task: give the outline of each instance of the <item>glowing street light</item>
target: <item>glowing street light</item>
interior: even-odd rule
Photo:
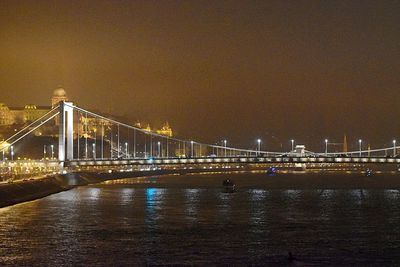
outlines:
[[[226,158],[227,152],[227,140],[223,140],[225,149],[224,150],[224,155]]]
[[[293,153],[294,149],[294,139],[291,139],[291,150]]]
[[[257,139],[258,149],[257,155],[259,155],[261,150],[261,139]]]
[[[44,145],[43,152],[43,159],[46,159],[47,149],[46,145]]]
[[[393,140],[393,157],[397,156],[396,155],[396,140]]]
[[[362,140],[360,139],[358,140],[359,144],[359,155],[361,158],[362,152]]]
[[[128,144],[129,143],[125,142],[125,153],[127,159],[128,157]]]
[[[11,159],[13,162],[14,154],[14,148],[15,147],[11,146]]]
[[[94,159],[96,159],[96,145],[94,142],[92,145],[92,154]]]
[[[51,145],[51,159],[54,159],[54,145]]]
[[[158,157],[161,157],[161,145],[160,141],[157,142],[158,148]]]
[[[327,157],[328,149],[328,139],[325,139],[325,154]]]
[[[194,145],[194,141],[190,141],[191,145],[191,156],[193,159],[194,152],[194,148],[193,150]]]

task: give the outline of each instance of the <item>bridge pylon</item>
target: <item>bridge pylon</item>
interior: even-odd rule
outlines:
[[[62,168],[65,160],[73,160],[73,126],[74,124],[73,117],[74,106],[72,102],[68,102],[62,101],[59,105],[60,112],[59,115],[59,130],[58,159]]]

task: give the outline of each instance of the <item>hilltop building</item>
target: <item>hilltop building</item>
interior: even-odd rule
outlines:
[[[9,128],[14,125],[16,129],[20,126],[34,121],[38,119],[55,107],[62,101],[69,101],[65,89],[60,86],[54,90],[50,102],[51,105],[47,106],[40,106],[32,104],[28,104],[23,107],[10,107],[3,103],[0,103],[0,128],[5,129]],[[112,127],[111,123],[103,120],[91,117],[87,117],[81,114],[79,120],[80,122],[76,134],[82,137],[93,137],[97,135],[105,134],[104,130],[109,129]],[[145,131],[152,132],[171,137],[173,137],[173,132],[167,121],[160,130],[152,129],[148,123],[146,128],[142,128],[140,122],[136,122],[134,126],[144,129]],[[58,117],[56,117],[53,124],[47,126],[48,128],[45,132],[35,133],[39,135],[46,134],[50,134],[52,128],[58,125]]]
[[[173,136],[172,128],[170,126],[168,122],[166,122],[162,127],[161,129],[156,131],[159,134],[171,137]]]
[[[31,122],[41,117],[48,112],[54,107],[61,101],[68,101],[65,90],[59,86],[53,93],[51,100],[51,106],[38,106],[34,104],[28,104],[23,107],[10,107],[3,103],[0,103],[0,126],[8,126],[16,124],[23,124]]]

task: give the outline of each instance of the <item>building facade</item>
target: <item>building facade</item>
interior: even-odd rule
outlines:
[[[3,103],[0,103],[0,126],[5,126],[25,124],[34,121],[38,119],[47,113],[61,101],[66,101],[68,100],[66,92],[63,88],[59,87],[53,93],[51,100],[51,106],[39,106],[32,104],[28,104],[23,107],[10,107]]]

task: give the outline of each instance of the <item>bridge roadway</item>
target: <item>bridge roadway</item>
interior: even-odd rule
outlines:
[[[94,166],[107,166],[130,165],[174,165],[197,164],[263,164],[286,163],[317,164],[321,163],[340,164],[350,163],[365,164],[371,163],[374,164],[400,164],[400,158],[382,157],[321,157],[323,156],[315,157],[266,157],[262,156],[256,157],[248,157],[238,156],[236,157],[209,157],[187,158],[164,158],[142,159],[89,159],[71,160],[65,162],[65,167]]]

